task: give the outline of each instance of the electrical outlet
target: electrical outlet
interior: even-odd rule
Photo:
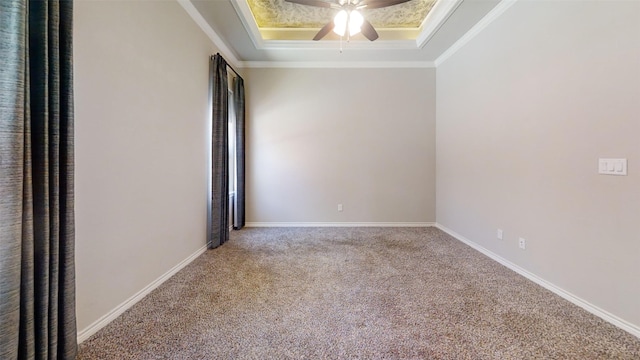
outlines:
[[[501,229],[497,229],[497,239],[502,240],[503,240],[503,230]]]
[[[343,210],[343,204],[338,204],[338,212],[342,212]]]
[[[519,245],[520,249],[525,250],[526,248],[526,240],[523,238],[519,238]]]

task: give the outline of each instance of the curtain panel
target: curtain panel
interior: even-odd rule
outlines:
[[[242,229],[245,225],[245,109],[244,80],[238,75],[234,81],[234,103],[236,118],[236,187],[235,208],[234,229]]]
[[[215,248],[226,242],[229,238],[229,207],[228,154],[229,150],[228,137],[228,92],[227,63],[219,54],[210,57],[210,92],[211,96],[212,144],[211,190],[210,203],[208,207],[208,248]]]
[[[0,359],[74,359],[77,352],[75,306],[74,240],[74,160],[72,36],[72,1],[38,1],[14,0],[0,2],[0,179]]]

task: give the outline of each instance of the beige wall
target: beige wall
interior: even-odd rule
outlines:
[[[76,123],[77,314],[80,331],[109,312],[205,245],[207,173],[208,56],[215,51],[212,44],[177,2],[81,1],[75,3],[74,36]]]
[[[435,218],[435,73],[434,69],[246,69],[247,115],[247,222],[286,222],[432,222]],[[336,211],[339,203],[343,204],[343,212]]]
[[[640,2],[594,1],[562,2],[541,2],[519,1],[437,70],[437,222],[542,278],[638,327],[640,320],[640,140]],[[628,157],[629,175],[624,177],[597,175],[598,157]],[[527,251],[518,249],[518,236],[527,239]],[[505,240],[496,240],[496,228],[505,229]]]

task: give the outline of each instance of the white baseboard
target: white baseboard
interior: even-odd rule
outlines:
[[[624,320],[592,304],[585,300],[580,298],[524,269],[470,240],[438,223],[434,226],[445,232],[453,237],[487,256],[537,284],[591,313],[639,338],[640,338],[640,327]]]
[[[362,223],[304,223],[288,222],[284,223],[266,222],[247,222],[245,227],[430,227],[434,226],[483,254],[539,285],[591,313],[639,338],[640,338],[640,327],[630,323],[576,296],[526,270],[440,224],[428,222],[419,222],[397,223],[393,222],[377,223],[370,222]],[[97,332],[155,289],[168,279],[205,252],[207,248],[205,245],[134,295],[78,333],[78,343],[81,343]]]
[[[431,227],[436,225],[432,222],[334,222],[261,222],[248,222],[244,225],[247,227]]]
[[[207,250],[207,246],[205,245],[175,266],[141,290],[109,312],[85,328],[78,332],[77,340],[80,344],[98,331],[114,320],[124,312],[151,292],[175,274],[202,254]]]

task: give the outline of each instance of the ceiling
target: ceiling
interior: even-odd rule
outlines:
[[[284,0],[246,0],[250,11],[247,15],[249,22],[253,18],[263,39],[276,40],[310,40],[320,28],[333,19],[337,11],[333,9],[308,6],[291,3]],[[412,0],[407,2],[388,7],[368,10],[366,8],[360,11],[367,20],[377,29],[383,32],[382,39],[394,38],[399,39],[416,39],[418,31],[427,15],[437,0]],[[362,35],[353,40],[363,40]],[[323,0],[330,3],[332,0]]]
[[[432,66],[438,57],[450,47],[498,4],[501,0],[413,0],[386,8],[363,10],[362,14],[376,29],[381,37],[372,43],[359,33],[347,42],[332,33],[319,41],[311,40],[322,26],[333,19],[337,10],[295,4],[280,0],[181,0],[181,4],[201,26],[208,27],[224,44],[217,44],[233,64],[240,66],[369,66]]]

